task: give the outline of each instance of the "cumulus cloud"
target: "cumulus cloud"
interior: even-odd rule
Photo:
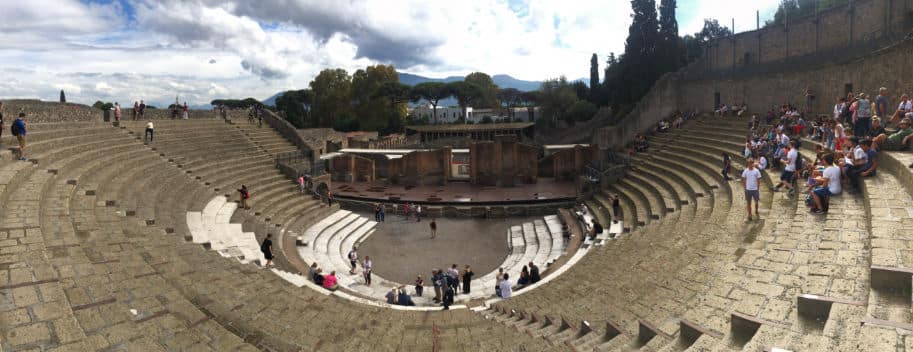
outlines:
[[[74,0],[34,0],[26,1],[0,1],[0,78],[0,97],[38,97],[55,101],[61,87],[71,101],[119,100],[123,102],[142,99],[160,105],[171,103],[176,95],[196,106],[217,98],[268,97],[281,90],[303,88],[322,69],[339,67],[351,71],[372,64],[394,64],[399,70],[436,77],[482,71],[491,74],[509,74],[520,79],[537,80],[564,75],[571,79],[589,76],[589,56],[595,52],[603,63],[608,52],[622,53],[630,21],[630,0],[470,0],[455,2],[416,0],[282,0],[260,1],[234,0],[125,0],[105,2]],[[678,1],[681,33],[698,31],[704,17],[719,17],[725,24],[729,16],[738,15],[737,30],[755,14],[740,2],[728,0]],[[770,14],[778,0],[757,0],[755,6]]]

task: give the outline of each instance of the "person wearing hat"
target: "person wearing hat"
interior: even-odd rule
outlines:
[[[853,135],[859,137],[866,136],[871,126],[872,104],[865,93],[860,93],[857,100],[856,117],[853,130]]]

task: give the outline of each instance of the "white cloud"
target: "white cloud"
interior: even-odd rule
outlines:
[[[219,98],[268,97],[283,89],[303,88],[323,68],[343,67],[350,72],[370,64],[391,63],[403,71],[437,77],[481,71],[491,74],[509,74],[520,79],[537,80],[564,75],[571,79],[588,76],[590,55],[597,52],[602,66],[608,52],[622,53],[630,22],[630,0],[478,0],[454,2],[419,0],[357,0],[334,2],[319,0],[244,1],[240,0],[125,0],[136,12],[129,17],[117,1],[109,5],[72,0],[35,0],[27,1],[0,1],[0,78],[0,94],[6,97],[38,97],[55,101],[60,88],[65,90],[70,101],[118,100],[125,102],[142,99],[161,105],[172,102],[176,94],[195,106]],[[693,13],[680,23],[681,34],[698,31],[703,17],[727,17],[736,14],[754,17],[754,12],[738,1],[697,0],[679,1],[680,13]],[[752,0],[753,7],[770,7],[778,0]]]

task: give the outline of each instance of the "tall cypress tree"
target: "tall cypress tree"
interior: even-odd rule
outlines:
[[[659,29],[660,45],[659,49],[661,68],[666,72],[676,70],[679,66],[681,61],[680,54],[680,43],[677,20],[676,19],[676,0],[661,0],[660,7]]]
[[[626,41],[624,60],[625,71],[622,78],[628,88],[617,99],[627,103],[634,103],[644,95],[659,75],[660,70],[656,66],[656,51],[659,39],[659,27],[655,0],[631,0],[633,15],[632,23],[629,29],[629,35]]]
[[[599,86],[599,77],[598,58],[596,53],[594,53],[591,58],[590,79],[589,90],[590,88],[590,100],[593,101],[596,97]]]

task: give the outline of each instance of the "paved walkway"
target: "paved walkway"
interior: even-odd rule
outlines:
[[[378,224],[375,231],[359,248],[359,257],[368,255],[372,258],[375,273],[389,280],[407,284],[413,283],[417,274],[422,274],[426,281],[430,285],[431,268],[447,269],[453,264],[458,264],[461,270],[467,264],[471,265],[476,279],[494,270],[504,261],[508,253],[507,242],[507,234],[511,225],[520,225],[525,222],[533,221],[534,218],[517,218],[484,220],[437,218],[438,234],[435,239],[430,239],[429,220],[424,218],[421,222],[406,221],[400,216],[392,216],[388,215],[385,222]]]

